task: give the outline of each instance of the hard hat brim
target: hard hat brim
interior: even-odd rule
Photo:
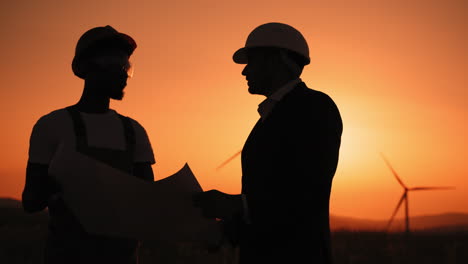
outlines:
[[[127,52],[128,56],[131,56],[136,48],[137,46],[137,45],[134,39],[128,35],[123,33],[122,33],[119,32],[118,36],[117,34],[117,37],[121,42],[123,46],[122,48]]]
[[[254,48],[252,47],[245,47],[238,49],[233,55],[233,61],[238,64],[248,64],[247,50],[250,48]],[[296,52],[294,53],[296,53],[303,58],[304,65],[306,65],[310,64],[310,58],[304,56]]]
[[[233,61],[238,64],[247,64],[248,62],[247,53],[247,49],[248,48],[244,47],[236,51],[233,55]]]

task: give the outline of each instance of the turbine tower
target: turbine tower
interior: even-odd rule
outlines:
[[[403,187],[404,191],[387,225],[386,230],[388,232],[391,224],[393,221],[395,216],[404,201],[405,207],[405,231],[407,235],[410,231],[409,216],[408,197],[408,193],[411,191],[437,190],[441,190],[456,189],[453,187],[447,187],[435,186],[427,187],[429,186],[419,187],[409,187],[405,185],[401,179],[384,155],[381,152],[381,155],[386,164],[392,172],[392,173],[400,185]]]

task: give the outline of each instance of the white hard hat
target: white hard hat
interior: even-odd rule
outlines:
[[[304,58],[305,65],[310,64],[309,50],[307,42],[301,33],[290,25],[279,23],[266,23],[255,28],[249,35],[246,42],[245,47],[241,48],[234,53],[233,58],[234,62],[240,64],[247,64],[248,61],[247,56],[247,49],[257,47],[271,47],[282,48],[296,53]]]

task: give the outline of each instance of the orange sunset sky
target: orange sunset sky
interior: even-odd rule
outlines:
[[[31,0],[27,1],[2,1],[0,8],[0,72],[1,76],[0,117],[0,196],[20,198],[24,182],[29,137],[34,124],[39,117],[56,109],[76,103],[82,93],[83,81],[74,76],[70,68],[77,39],[91,27],[110,25],[134,38],[139,45],[131,59],[135,65],[134,78],[130,79],[123,102],[112,102],[112,108],[137,120],[146,128],[154,149],[157,162],[153,167],[157,180],[176,172],[187,161],[205,190],[214,188],[230,193],[240,193],[240,158],[235,159],[221,171],[214,171],[217,166],[240,149],[258,118],[257,107],[264,97],[248,94],[246,80],[241,74],[243,66],[232,63],[232,53],[244,44],[247,36],[254,27],[267,22],[284,22],[296,27],[308,39],[311,55],[311,64],[305,68],[302,78],[309,87],[329,94],[340,108],[344,124],[340,161],[333,185],[331,200],[331,214],[376,219],[388,219],[402,192],[400,187],[379,155],[383,151],[408,186],[456,185],[456,190],[410,193],[410,214],[415,215],[451,212],[468,212],[468,162],[467,119],[468,33],[467,24],[468,2],[463,0],[334,1],[290,0],[251,1],[247,0],[230,1],[210,0],[186,1],[128,1],[120,0],[92,1]]]

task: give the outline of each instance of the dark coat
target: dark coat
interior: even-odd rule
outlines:
[[[242,225],[240,235],[240,255],[241,263],[308,263],[327,264],[331,263],[331,252],[329,218],[329,200],[333,177],[337,167],[342,130],[342,122],[339,111],[331,98],[324,93],[307,88],[304,83],[300,83],[277,104],[265,120],[259,120],[249,135],[242,152],[242,193],[246,195],[251,223]]]

